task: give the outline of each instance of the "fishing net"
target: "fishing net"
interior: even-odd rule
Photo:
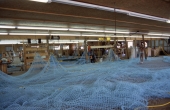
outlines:
[[[137,108],[142,108],[139,110],[147,110],[148,100],[157,98],[158,99],[166,98],[170,98],[170,85],[168,84],[170,80],[170,69],[167,61],[170,61],[170,57],[162,58],[148,58],[143,64],[139,64],[139,59],[135,59],[116,61],[106,61],[99,63],[75,63],[74,66],[64,66],[69,65],[58,61],[52,54],[48,62],[43,60],[40,55],[36,54],[31,66],[29,70],[25,73],[19,76],[12,77],[0,71],[0,109],[11,110],[133,110]],[[142,66],[146,64],[154,62],[154,61],[158,61],[162,63],[166,63],[168,66],[154,70],[154,65],[151,67]]]

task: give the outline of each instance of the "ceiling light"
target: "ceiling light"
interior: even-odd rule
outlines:
[[[71,5],[83,7],[96,9],[101,10],[112,12],[116,12],[115,11],[118,13],[121,13],[136,17],[147,19],[159,21],[163,22],[167,22],[168,19],[164,18],[157,17],[144,14],[137,13],[125,10],[120,9],[116,9],[108,7],[97,5],[86,3],[80,2],[69,0],[53,0],[53,2],[61,3]]]
[[[49,43],[77,43],[84,42],[84,40],[50,40]]]
[[[165,22],[167,21],[167,19],[153,16],[142,14],[133,12],[129,12],[128,15],[130,16],[142,18],[153,20]]]
[[[126,14],[130,12],[131,11],[128,11],[120,9],[116,9],[114,10],[118,13],[121,13]]]
[[[147,38],[158,38],[169,39],[169,37],[161,37],[149,36],[144,37]]]
[[[90,32],[105,32],[102,30],[95,30],[83,29],[69,29],[69,31],[83,31],[87,32],[85,31]]]
[[[54,2],[66,4],[77,6],[85,7],[88,8],[101,9],[101,7],[104,7],[102,6],[91,4],[80,2],[69,0],[53,0]]]
[[[129,32],[121,31],[115,31],[117,32],[113,31],[104,31],[107,33],[122,33],[129,34]]]
[[[156,33],[148,33],[148,35],[155,35],[162,36],[162,34]]]
[[[165,21],[168,23],[170,23],[170,20]]]
[[[58,28],[44,27],[29,27],[21,26],[16,27],[19,29],[31,29],[44,30],[69,30],[66,28]]]
[[[153,35],[158,36],[170,36],[170,34],[165,34],[153,33],[148,33],[148,35]],[[163,37],[161,37],[161,38],[162,38]]]
[[[85,34],[81,36],[93,36],[100,37],[100,36],[104,37],[106,35],[93,35]]]
[[[170,36],[170,34],[162,34],[162,36]]]
[[[47,34],[35,33],[9,33],[9,35],[49,35],[51,34]]]
[[[52,1],[50,0],[29,0],[32,1],[45,3],[50,3]]]
[[[0,26],[0,28],[15,28],[15,26]]]
[[[0,35],[8,35],[8,33],[0,33]]]
[[[50,35],[54,35],[67,36],[82,36],[79,34],[52,34]]]
[[[17,40],[2,40],[1,39],[0,44],[22,44]]]

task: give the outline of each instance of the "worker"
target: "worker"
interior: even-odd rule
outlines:
[[[142,42],[139,48],[140,54],[140,63],[143,63],[144,51],[144,46],[143,42]]]

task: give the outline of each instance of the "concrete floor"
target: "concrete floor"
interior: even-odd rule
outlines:
[[[12,72],[13,73],[9,75],[13,76],[17,76],[25,73],[27,71],[16,71]]]

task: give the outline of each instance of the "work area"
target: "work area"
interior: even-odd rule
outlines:
[[[167,0],[161,0],[153,2],[153,0],[141,1],[128,0],[130,1],[120,0],[40,0],[2,0],[0,3],[0,109],[5,110],[23,110],[25,109],[32,110],[36,109],[41,110],[168,110],[170,107],[170,55],[170,18],[169,20],[170,2]]]

